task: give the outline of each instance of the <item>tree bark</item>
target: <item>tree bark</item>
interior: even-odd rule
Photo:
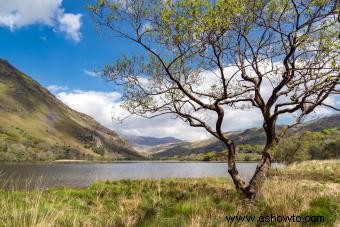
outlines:
[[[267,177],[268,170],[270,169],[271,165],[272,158],[270,152],[275,146],[276,145],[278,141],[277,140],[275,124],[276,119],[272,120],[271,120],[264,124],[264,131],[265,129],[267,139],[266,144],[262,153],[262,157],[257,166],[255,172],[253,176],[247,185],[244,189],[243,192],[246,197],[250,199],[255,199],[259,192],[262,186],[262,185]]]
[[[265,146],[262,157],[258,164],[254,174],[248,184],[243,180],[238,171],[236,165],[236,155],[235,148],[234,144],[231,142],[226,144],[228,148],[228,172],[232,179],[237,190],[238,190],[244,194],[246,198],[253,199],[257,196],[259,192],[261,187],[267,176],[268,171],[271,166],[271,156],[269,150],[273,148],[274,143],[272,141],[269,145]]]
[[[246,183],[241,177],[237,169],[236,164],[236,154],[235,147],[233,143],[228,143],[225,145],[227,145],[229,153],[228,156],[228,172],[230,175],[237,189],[241,191],[244,191],[246,187]]]
[[[255,199],[259,192],[261,187],[267,176],[267,173],[271,166],[271,158],[270,154],[266,151],[264,151],[261,159],[252,178],[251,179],[243,192],[247,198],[251,199]]]

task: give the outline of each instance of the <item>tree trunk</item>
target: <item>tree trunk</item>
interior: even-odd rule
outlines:
[[[276,119],[275,119],[267,121],[263,126],[266,133],[267,141],[266,140],[266,145],[263,151],[261,160],[260,161],[257,166],[254,174],[243,192],[247,198],[252,199],[254,199],[258,194],[260,190],[263,183],[267,177],[268,170],[269,170],[271,166],[271,162],[272,158],[269,152],[275,147],[278,141],[277,142],[276,130],[275,125]]]
[[[236,164],[236,154],[235,147],[232,141],[228,140],[230,141],[225,141],[225,143],[228,149],[228,172],[230,175],[235,185],[237,190],[244,191],[246,187],[246,183],[241,177],[237,169]]]
[[[267,176],[267,173],[271,166],[271,158],[270,154],[266,151],[264,151],[261,159],[257,166],[256,171],[243,192],[247,198],[251,199],[255,199],[259,192],[261,187]]]
[[[271,165],[271,157],[268,151],[270,146],[265,146],[261,160],[257,166],[256,170],[252,178],[248,184],[242,179],[237,169],[236,164],[235,158],[236,154],[234,144],[229,142],[227,146],[228,148],[228,172],[232,179],[237,190],[243,193],[246,197],[250,199],[254,199],[257,195],[263,183],[266,178],[268,170]]]
[[[225,138],[220,130],[218,131],[220,136],[219,138],[222,140],[228,149],[228,171],[232,179],[237,190],[241,191],[246,197],[250,199],[254,199],[258,194],[263,183],[267,177],[267,173],[271,166],[271,156],[269,152],[277,145],[278,141],[276,134],[276,130],[275,126],[276,118],[270,118],[268,113],[265,119],[266,119],[263,127],[265,131],[266,135],[266,145],[262,153],[262,158],[258,164],[254,174],[248,184],[242,179],[237,169],[236,164],[236,151],[235,146],[232,140]],[[220,124],[222,121],[223,117],[220,117]]]

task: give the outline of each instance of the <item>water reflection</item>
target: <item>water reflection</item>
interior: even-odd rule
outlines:
[[[39,164],[0,164],[0,177],[3,184],[9,185],[14,184],[19,188],[28,187],[39,185],[40,188],[44,188],[68,186],[77,188],[89,186],[93,182],[98,180],[129,179],[148,179],[171,178],[190,178],[213,177],[229,177],[227,171],[227,165],[224,163],[211,163],[183,162],[175,163],[153,162],[137,162],[133,163],[119,163],[91,164],[87,163],[77,164],[53,164],[49,163]],[[256,167],[256,163],[238,163],[238,168],[240,173],[244,178],[249,179],[253,173]]]

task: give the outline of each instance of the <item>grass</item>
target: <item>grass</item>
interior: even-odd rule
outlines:
[[[207,152],[209,153],[189,154],[191,155],[177,156],[177,155],[170,157],[152,157],[152,160],[161,160],[166,161],[170,160],[175,161],[211,161],[226,162],[227,160],[227,153],[225,152]],[[260,160],[262,156],[260,154],[254,153],[246,153],[238,152],[236,155],[236,161],[240,161],[244,162],[251,161],[256,161]]]
[[[340,160],[322,160],[324,161],[316,160],[311,161],[305,161],[298,163],[294,163],[289,165],[285,168],[274,170],[276,171],[271,171],[271,175],[284,178],[296,179],[303,180],[303,179],[319,181],[328,181],[333,182],[340,183]]]
[[[318,223],[324,226],[339,226],[339,184],[333,175],[338,173],[340,161],[324,161],[322,162],[306,162],[288,167],[279,171],[275,171],[265,183],[258,198],[253,203],[246,199],[234,189],[232,182],[225,178],[183,179],[143,180],[126,180],[98,182],[88,188],[82,189],[61,188],[42,191],[37,190],[33,191],[4,190],[0,192],[0,226],[152,226],[230,226],[225,217],[227,215],[254,215],[258,217],[268,215],[299,215],[304,216],[323,215],[326,219],[324,223]],[[316,165],[324,168],[317,168],[317,173],[326,178],[325,182],[321,177],[315,178],[311,176],[310,170]],[[269,223],[269,226],[284,226],[282,223]],[[242,226],[254,226],[254,223],[244,222]],[[299,226],[297,223],[290,223],[285,226]],[[292,177],[294,172],[300,177]],[[240,226],[240,223],[234,223],[233,226]]]

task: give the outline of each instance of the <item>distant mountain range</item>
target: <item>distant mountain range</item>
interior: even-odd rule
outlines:
[[[211,138],[209,139],[191,142],[182,142],[170,144],[160,145],[153,148],[149,150],[152,156],[157,158],[172,157],[176,155],[181,156],[193,154],[203,153],[211,151],[218,152],[225,150],[224,145],[220,141],[215,138]],[[242,131],[238,131],[230,132],[226,133],[230,138],[234,140],[236,144],[264,145],[266,140],[265,131],[261,128],[252,128]],[[316,120],[306,122],[289,131],[290,134],[306,130],[313,131],[320,131],[327,128],[336,128],[340,127],[340,114],[336,114],[338,115],[334,115]]]
[[[122,137],[128,141],[131,144],[135,146],[144,147],[152,147],[156,146],[161,145],[176,143],[184,142],[185,141],[172,137],[160,137],[162,138],[154,137],[135,136],[131,135],[123,135]]]
[[[103,156],[110,158],[141,158],[141,155],[137,152],[124,140],[119,137],[117,133],[101,125],[92,118],[86,115],[69,108],[38,83],[12,66],[6,61],[0,59],[0,161],[17,157],[20,161],[26,155],[25,152],[34,157],[33,160],[45,159],[47,154],[55,159],[94,159]]]
[[[143,159],[147,156],[157,157],[168,157],[202,153],[213,151],[217,152],[225,150],[223,144],[215,138],[191,142],[187,142],[173,137],[165,137],[161,138],[125,135],[121,137],[115,132],[101,125],[91,117],[69,108],[38,83],[12,66],[6,61],[0,59],[0,161],[21,161],[67,159],[88,159],[92,160],[113,159]],[[262,128],[253,128],[245,130],[225,133],[238,144],[263,145],[265,141],[265,134]],[[303,123],[289,132],[293,133],[304,130],[319,131],[328,128],[340,127],[340,114]]]

